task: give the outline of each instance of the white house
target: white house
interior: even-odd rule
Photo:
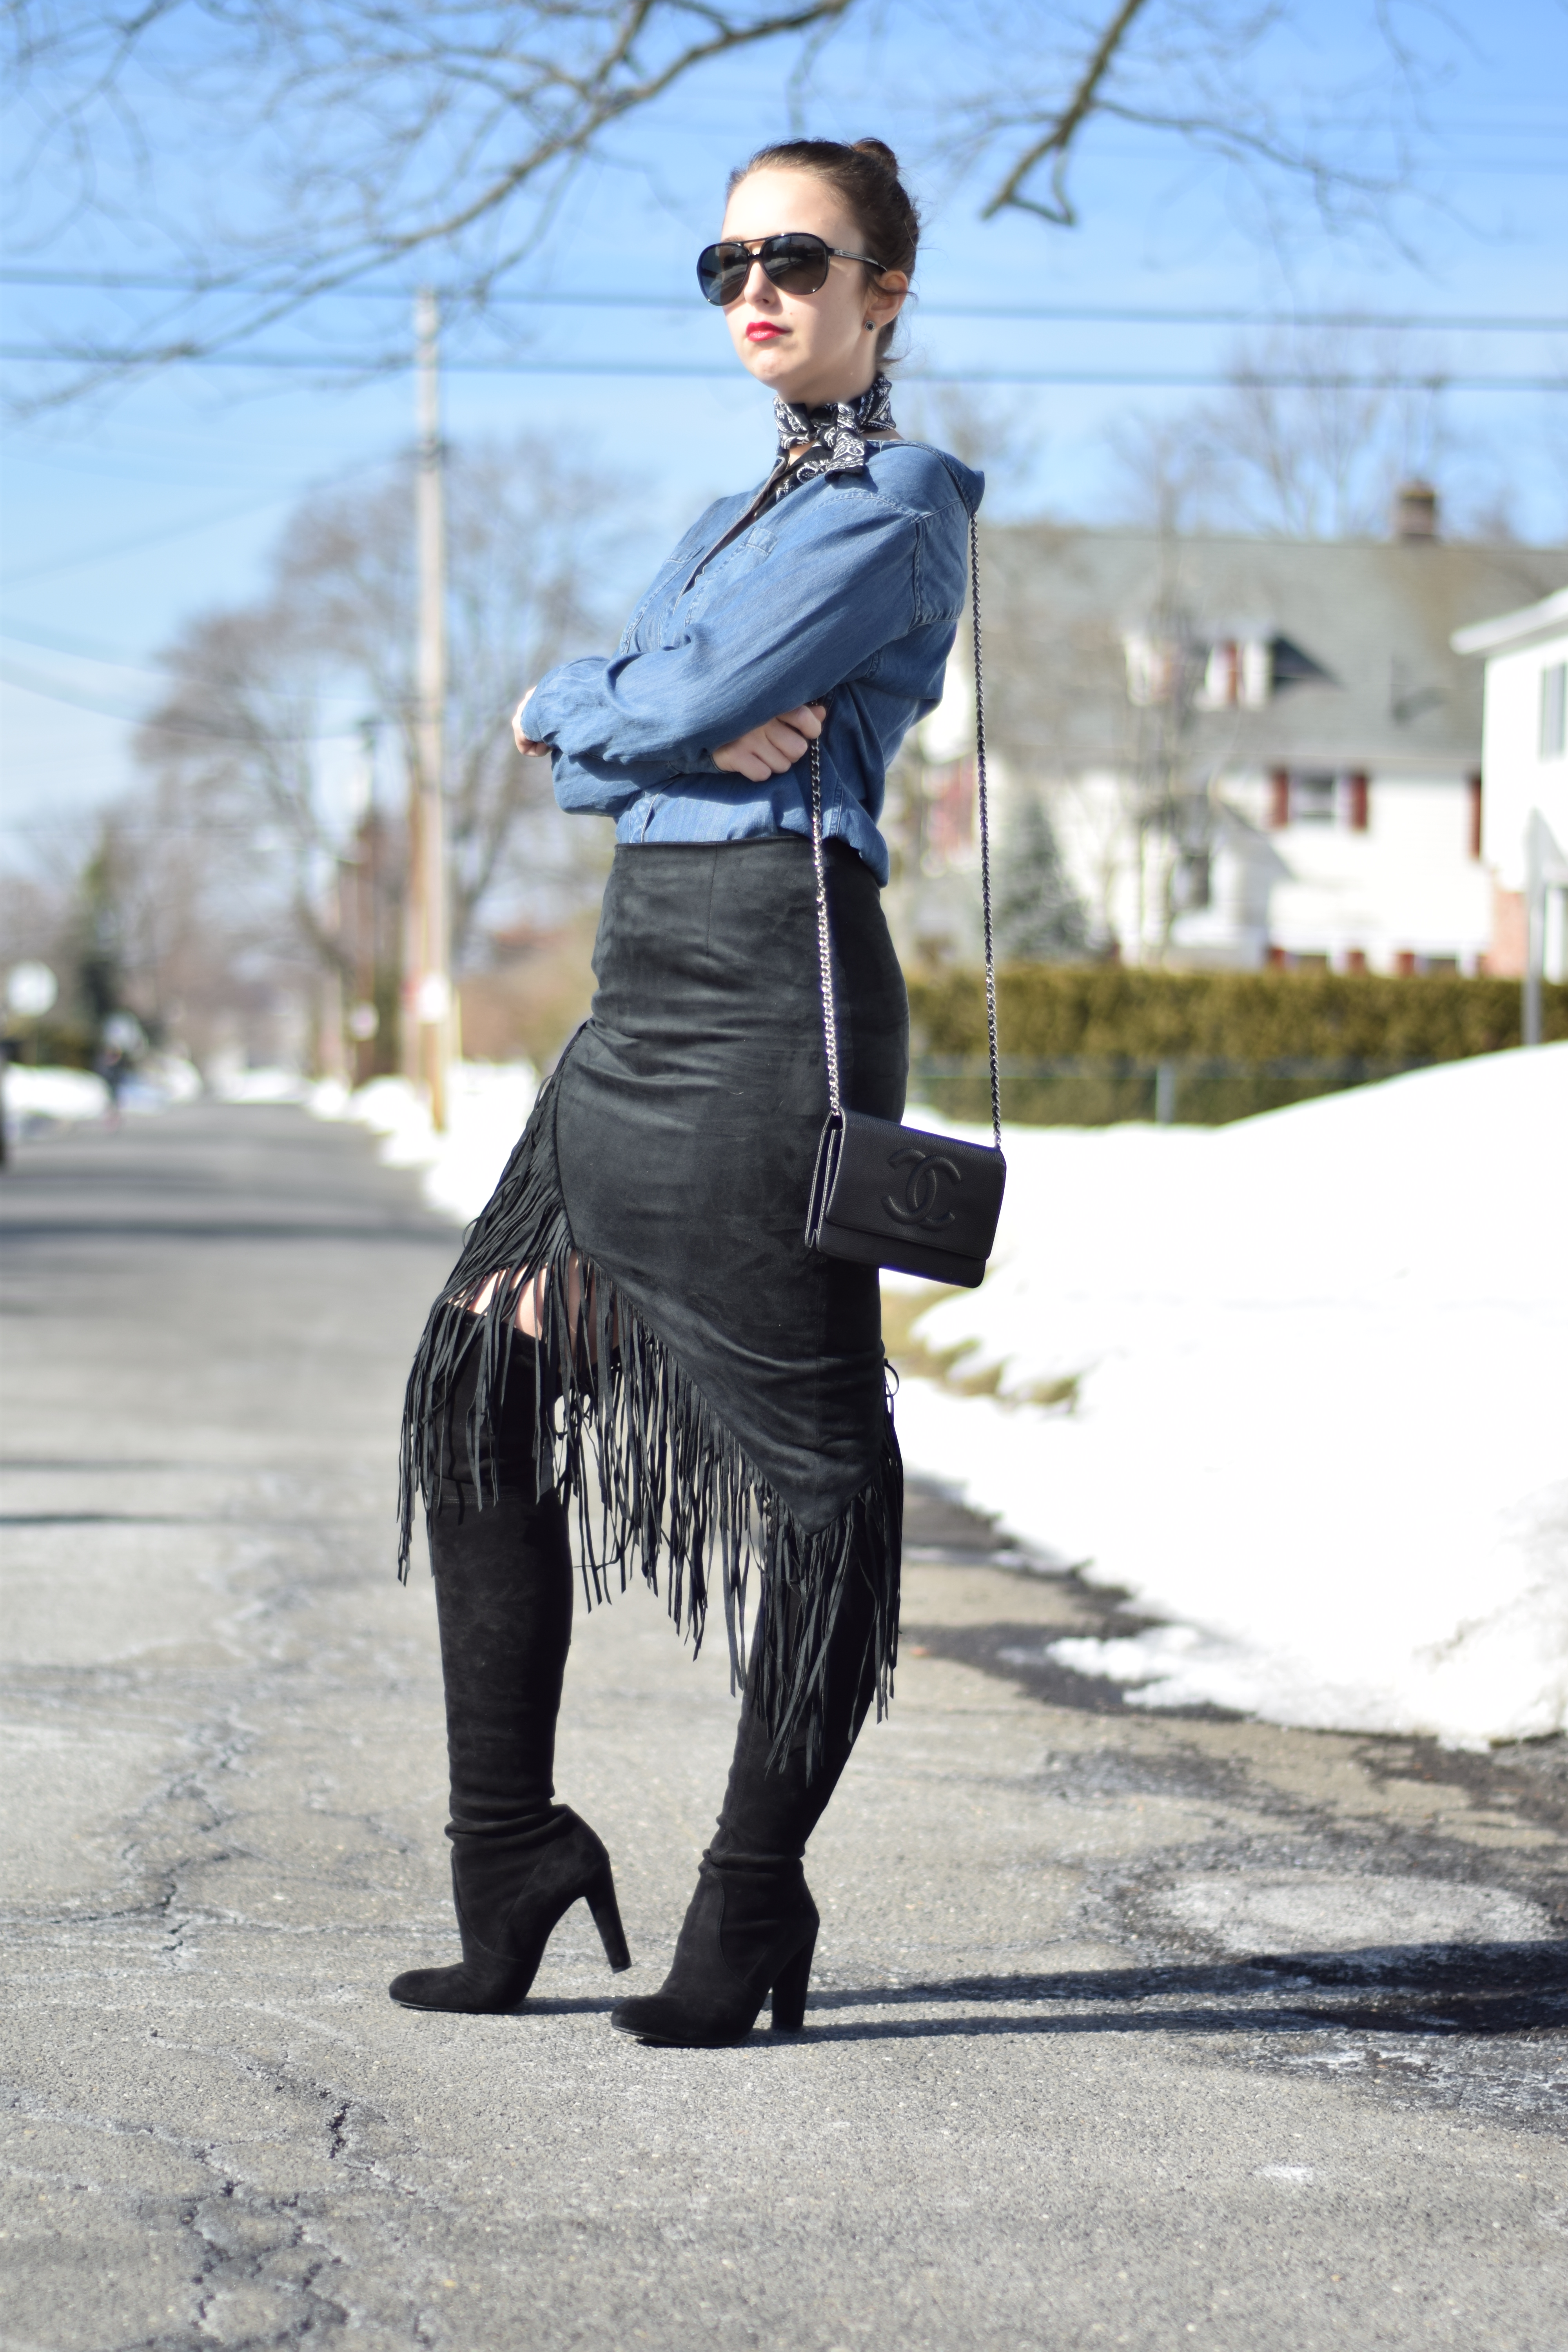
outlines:
[[[1526,898],[1532,818],[1547,828],[1546,856],[1560,865],[1568,848],[1568,588],[1532,604],[1457,631],[1451,642],[1459,655],[1484,657],[1483,774],[1485,779],[1481,852],[1492,882],[1494,912],[1489,970],[1522,974],[1527,956]],[[1558,887],[1546,898],[1542,961],[1545,978],[1568,978],[1568,944],[1564,939],[1564,892]]]
[[[1436,537],[1433,502],[1403,499],[1400,534],[1389,541],[1312,541],[1209,535],[1184,539],[1032,524],[993,530],[984,541],[988,719],[998,834],[1005,856],[1009,802],[1023,793],[1043,797],[1073,880],[1102,938],[1128,961],[1415,971],[1516,968],[1496,929],[1480,682],[1468,639],[1484,616],[1559,588],[1568,577],[1568,549],[1447,544]],[[952,887],[973,864],[970,651],[962,630],[945,698],[903,775],[906,855],[899,920],[906,940],[949,933],[955,952],[973,953],[968,889]]]

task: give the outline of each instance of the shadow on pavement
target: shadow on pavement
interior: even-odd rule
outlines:
[[[1258,1956],[1240,1961],[1062,1974],[994,1975],[853,1989],[813,1987],[805,2031],[813,2038],[842,2042],[1050,2033],[1139,2032],[1206,2034],[1309,2032],[1334,2026],[1423,2036],[1515,2036],[1568,2025],[1568,1940],[1500,1945],[1461,1945]],[[622,1995],[531,1999],[513,2014],[530,2017],[606,2013]],[[930,2009],[945,2005],[971,2011],[965,2016],[854,2020],[843,2011]],[[984,2009],[1028,2002],[1052,2005],[1058,2014],[986,2016]],[[763,2030],[752,2046],[768,2046],[773,2038]]]
[[[1036,1973],[910,1983],[884,1989],[812,1990],[810,2016],[820,2037],[847,2040],[928,2035],[1109,2032],[1219,2032],[1314,2031],[1329,2024],[1424,2035],[1514,2035],[1568,2025],[1568,1940],[1500,1945],[1458,1945],[1253,1956],[1243,1961],[1047,1976]],[[849,2010],[1025,2003],[1089,2004],[1089,2013],[823,2022],[824,2014]],[[1200,2008],[1169,2006],[1184,1999],[1205,2003]]]

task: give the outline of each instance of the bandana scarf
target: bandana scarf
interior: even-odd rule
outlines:
[[[774,407],[781,460],[803,441],[810,445],[803,457],[793,466],[781,487],[791,487],[812,476],[863,469],[867,462],[866,433],[897,431],[891,413],[891,383],[879,373],[867,390],[852,401],[803,408],[776,397]]]

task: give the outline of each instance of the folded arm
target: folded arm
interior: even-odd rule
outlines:
[[[916,619],[917,517],[869,499],[847,501],[844,529],[800,551],[799,559],[765,560],[726,575],[671,646],[568,664],[550,674],[527,701],[527,736],[557,751],[557,793],[563,806],[608,808],[605,789],[624,791],[626,803],[679,773],[713,772],[716,752],[795,715],[859,670],[883,646],[906,635]]]

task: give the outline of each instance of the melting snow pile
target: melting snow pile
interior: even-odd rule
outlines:
[[[1447,1066],[1215,1129],[1010,1130],[1008,1190],[996,1261],[982,1289],[944,1298],[916,1327],[928,1349],[962,1349],[960,1374],[1000,1373],[995,1398],[906,1380],[899,1402],[899,1429],[910,1468],[942,1477],[1050,1559],[1077,1563],[1172,1622],[1131,1640],[1057,1643],[1064,1664],[1140,1685],[1145,1704],[1218,1703],[1286,1724],[1433,1735],[1463,1745],[1568,1729],[1568,1045]],[[1079,1375],[1074,1410],[1028,1402],[1030,1391]]]
[[[107,1118],[114,1108],[108,1086],[97,1073],[68,1067],[9,1064],[3,1079],[4,1113],[7,1134],[43,1134],[57,1127],[89,1123]],[[149,1115],[195,1099],[202,1091],[201,1076],[193,1065],[175,1055],[149,1055],[122,1081],[118,1108],[130,1115]]]
[[[458,1064],[448,1073],[448,1125],[444,1134],[435,1130],[423,1096],[402,1077],[377,1078],[353,1093],[331,1081],[317,1085],[309,1094],[309,1108],[317,1117],[357,1120],[385,1138],[380,1156],[386,1164],[424,1170],[422,1189],[430,1204],[465,1224],[484,1207],[524,1126],[539,1087],[537,1075],[531,1065]]]

